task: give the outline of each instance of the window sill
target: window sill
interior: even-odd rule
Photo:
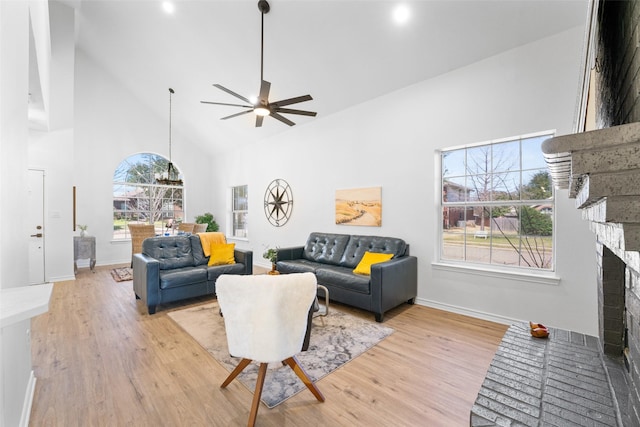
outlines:
[[[555,286],[559,285],[561,278],[550,272],[544,272],[536,273],[508,271],[465,265],[437,262],[431,264],[433,269],[436,270],[460,273],[467,273],[481,276],[504,279],[509,279],[524,282],[531,282],[539,284],[551,285]]]
[[[227,236],[227,240],[230,241],[230,240],[237,241],[245,242],[249,242],[249,238],[243,237],[237,237]]]

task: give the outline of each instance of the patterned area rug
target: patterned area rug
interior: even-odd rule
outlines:
[[[113,278],[116,282],[129,281],[133,279],[133,272],[131,268],[127,267],[122,267],[124,268],[115,268],[111,270],[111,274]]]
[[[360,319],[331,307],[328,317],[315,317],[313,321],[309,350],[295,356],[313,381],[317,381],[366,351],[391,334],[394,330],[377,323]],[[228,350],[223,318],[219,314],[218,303],[214,302],[199,306],[167,313],[170,317],[188,333],[231,373],[241,359],[230,357]],[[306,388],[302,382],[289,367],[278,363],[269,365],[261,399],[267,407],[272,408]],[[255,385],[259,365],[254,362],[246,368],[234,381],[238,380],[253,393]]]

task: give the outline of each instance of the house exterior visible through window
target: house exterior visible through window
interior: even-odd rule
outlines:
[[[541,143],[554,134],[547,132],[441,151],[442,213],[440,251],[440,260],[447,261],[546,270],[553,270],[553,223],[554,197],[552,184],[541,150]]]
[[[232,187],[232,236],[240,238],[248,238],[248,185],[243,185]]]
[[[155,224],[156,234],[167,233],[173,234],[178,223],[183,221],[184,216],[183,207],[183,185],[161,185],[156,182],[155,175],[167,171],[168,160],[161,156],[149,153],[143,153],[130,156],[121,162],[115,170],[113,180],[113,240],[130,239],[128,223],[147,224]]]

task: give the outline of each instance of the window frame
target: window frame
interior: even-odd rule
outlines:
[[[434,155],[436,179],[439,186],[436,190],[436,206],[438,206],[437,227],[436,259],[433,265],[442,270],[447,270],[459,268],[471,271],[484,271],[491,275],[498,274],[503,275],[547,277],[554,285],[558,280],[555,275],[557,254],[556,235],[556,193],[549,176],[549,189],[552,196],[542,199],[531,199],[519,197],[518,200],[508,199],[504,200],[473,200],[468,195],[469,186],[462,190],[465,194],[463,201],[445,202],[445,184],[447,180],[443,171],[444,165],[444,153],[464,150],[463,176],[465,180],[472,174],[468,169],[466,154],[469,149],[486,146],[493,147],[499,144],[518,141],[519,153],[517,169],[506,169],[502,171],[491,169],[485,174],[499,174],[503,172],[518,173],[520,177],[518,191],[524,193],[525,185],[530,185],[531,181],[525,183],[523,177],[525,173],[545,169],[538,167],[523,167],[522,160],[522,144],[524,140],[543,137],[548,138],[555,136],[554,129],[540,132],[444,148],[436,151]],[[491,242],[488,249],[490,260],[486,262],[468,259],[467,254],[469,234],[465,226],[463,233],[463,255],[461,259],[450,258],[444,256],[446,225],[445,207],[456,207],[469,209],[476,206],[489,207],[498,207],[504,205],[526,206],[543,205],[550,205],[552,210],[550,215],[551,221],[551,240],[550,268],[524,265],[520,259],[523,250],[520,245],[517,254],[518,265],[503,264],[491,261],[491,257],[495,248]],[[519,239],[522,240],[522,218],[518,215]],[[488,221],[490,226],[494,227],[490,215]],[[492,151],[491,159],[493,163],[494,156]],[[460,177],[454,174],[449,176]],[[533,173],[530,177],[537,175]]]
[[[242,185],[232,186],[230,189],[230,203],[231,205],[229,221],[231,233],[231,238],[242,240],[247,240],[249,237],[248,216],[249,210],[249,200],[248,187],[247,183]],[[237,215],[242,215],[244,219],[244,227],[240,228],[236,221]],[[239,199],[244,196],[244,206],[238,206],[242,204]],[[241,230],[245,232],[237,234],[236,233]],[[243,207],[245,209],[240,209],[239,207]],[[242,193],[238,193],[239,190]],[[235,199],[237,195],[238,199]]]
[[[114,172],[112,184],[112,241],[118,242],[132,240],[128,228],[128,223],[147,224],[155,224],[156,234],[169,233],[174,233],[177,228],[177,224],[186,218],[184,198],[184,185],[168,185],[158,184],[155,179],[157,175],[167,170],[169,160],[162,155],[146,152],[129,155],[121,160]],[[139,165],[143,167],[143,174],[138,175],[140,181],[128,180],[132,168]],[[118,214],[124,220],[121,225],[116,225]],[[121,169],[128,164],[129,168],[125,170]],[[176,173],[180,173],[178,169],[174,166]],[[118,179],[124,176],[128,179]],[[149,201],[155,199],[155,204]],[[135,198],[131,205],[128,203]],[[170,190],[170,197],[166,196]],[[140,222],[141,217],[146,219]],[[116,191],[117,187],[121,191]],[[138,195],[133,193],[138,191]],[[145,210],[144,206],[149,206]],[[141,206],[144,208],[135,208]]]

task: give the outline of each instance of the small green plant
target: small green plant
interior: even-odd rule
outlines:
[[[77,226],[80,230],[80,236],[83,237],[86,235],[86,231],[88,227],[88,225],[85,225],[77,224]]]
[[[267,259],[268,260],[273,264],[275,264],[277,260],[277,248],[268,248],[263,254],[263,258]]]
[[[195,218],[195,222],[199,224],[208,224],[207,227],[206,231],[209,232],[215,232],[219,230],[219,227],[212,214],[207,212],[206,214],[196,216]]]

